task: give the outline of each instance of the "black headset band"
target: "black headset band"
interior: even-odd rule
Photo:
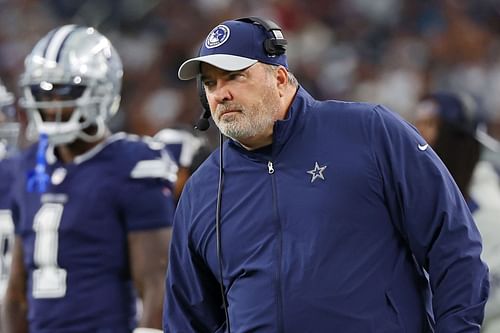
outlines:
[[[244,17],[236,19],[236,21],[240,21],[252,23],[257,23],[261,25],[268,31],[277,30],[281,31],[281,28],[274,22],[270,20],[258,17],[252,16],[250,17]]]
[[[264,47],[267,53],[271,55],[283,55],[286,51],[287,40],[284,38],[281,27],[273,21],[258,17],[252,16],[250,17],[243,17],[235,20],[238,21],[260,24],[267,32],[268,36],[264,43]]]

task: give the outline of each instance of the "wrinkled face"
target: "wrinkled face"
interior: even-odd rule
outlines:
[[[247,146],[251,146],[251,142],[257,142],[263,138],[271,137],[274,124],[278,117],[280,109],[280,95],[278,90],[276,76],[272,67],[258,63],[242,71],[228,72],[207,64],[202,64],[202,80],[214,122],[223,134]]]
[[[425,100],[417,105],[417,108],[415,114],[415,125],[421,134],[424,139],[432,146],[436,144],[439,133],[440,119],[437,109],[438,107],[436,103],[430,100]]]

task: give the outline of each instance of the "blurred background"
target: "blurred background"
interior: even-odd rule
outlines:
[[[109,38],[121,56],[124,66],[124,75],[121,108],[110,125],[114,131],[125,131],[141,135],[153,135],[162,129],[172,127],[193,127],[202,112],[194,81],[179,81],[177,71],[182,62],[197,54],[200,44],[212,28],[224,20],[246,16],[260,16],[272,19],[281,26],[289,43],[287,52],[290,68],[302,85],[316,98],[365,101],[384,104],[413,123],[419,99],[431,92],[442,91],[466,92],[475,97],[488,134],[500,141],[500,0],[213,0],[0,0],[0,76],[9,90],[19,96],[18,79],[23,69],[23,60],[38,40],[53,28],[69,23],[92,26]],[[475,215],[484,237],[485,252],[491,271],[490,317],[496,316],[497,321],[488,332],[500,332],[500,277],[499,198],[500,150],[484,149],[481,158],[491,163],[497,172],[475,175],[472,192],[480,201],[483,216]],[[217,133],[214,125],[207,132],[212,148],[217,144]],[[472,157],[456,145],[452,149],[461,156],[460,163]]]
[[[420,97],[430,91],[441,90],[463,90],[476,96],[488,121],[488,132],[500,138],[500,0],[443,0],[437,1],[415,0],[261,0],[186,0],[182,1],[154,0],[0,0],[0,75],[9,90],[18,95],[17,81],[22,69],[24,59],[37,40],[56,26],[72,23],[94,26],[111,40],[123,60],[125,72],[121,109],[112,124],[113,129],[140,134],[152,135],[162,128],[181,125],[192,126],[199,117],[201,110],[194,82],[183,82],[177,79],[177,69],[184,60],[196,54],[200,43],[214,26],[223,20],[244,16],[256,15],[271,18],[281,25],[289,42],[288,54],[290,67],[304,87],[318,98],[357,100],[385,104],[409,120]]]

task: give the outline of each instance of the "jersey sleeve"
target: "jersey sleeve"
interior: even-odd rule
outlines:
[[[133,153],[136,157],[132,164],[129,172],[124,176],[125,180],[119,190],[118,194],[121,213],[125,221],[126,228],[130,231],[146,230],[171,226],[175,207],[172,192],[173,182],[175,181],[177,166],[168,155],[165,150],[160,147],[152,149],[148,146],[144,145],[142,149],[137,149]]]
[[[26,176],[23,171],[24,165],[22,164],[24,155],[16,155],[15,158],[11,159],[6,173],[1,177],[10,177],[3,185],[3,186],[7,185],[3,194],[3,208],[8,209],[10,212],[12,221],[14,225],[14,231],[16,235],[21,233],[19,202],[23,197],[21,194],[25,184]]]
[[[408,244],[419,265],[425,269],[428,274],[433,295],[432,304],[437,332],[478,332],[482,321],[489,288],[487,267],[480,259],[482,248],[481,238],[464,199],[454,181],[444,165],[432,149],[422,138],[414,127],[389,110],[377,105],[372,115],[369,131],[373,139],[372,147],[378,168],[383,180],[385,197],[394,224]]]

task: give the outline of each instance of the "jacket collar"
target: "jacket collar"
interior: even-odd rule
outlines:
[[[290,137],[291,137],[297,132],[301,130],[304,125],[304,116],[307,111],[306,106],[311,104],[314,100],[308,92],[303,88],[300,85],[288,111],[285,119],[277,121],[274,125],[273,134],[272,150],[267,147],[260,148],[254,151],[248,151],[242,147],[239,143],[231,139],[228,140],[228,145],[235,148],[241,152],[248,155],[264,155],[268,157],[272,151],[272,156],[277,156]]]

